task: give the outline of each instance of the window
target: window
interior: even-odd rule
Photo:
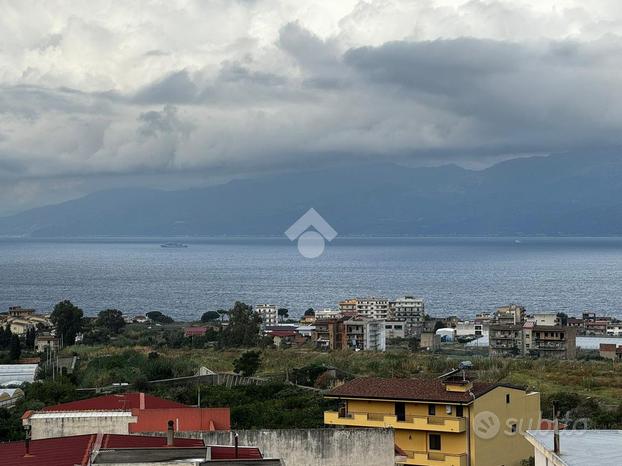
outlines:
[[[452,406],[450,405],[446,405],[446,413],[447,415],[451,415],[452,413]]]
[[[511,425],[511,431],[512,433],[516,433],[517,431],[517,424],[515,423]]]
[[[463,417],[464,413],[463,412],[463,406],[456,406],[456,416],[459,417]]]
[[[510,404],[510,394],[506,394],[506,404]]]
[[[434,416],[436,413],[436,406],[432,404],[428,405],[428,413],[430,416]]]
[[[437,450],[437,451],[441,450],[441,435],[439,434],[429,434],[429,449],[432,450]]]

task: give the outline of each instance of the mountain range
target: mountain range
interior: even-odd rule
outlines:
[[[0,219],[0,235],[35,237],[140,236],[264,236],[283,235],[284,231],[312,206],[342,235],[570,235],[601,236],[622,234],[622,157],[616,154],[566,154],[512,159],[482,170],[471,170],[452,165],[436,167],[413,168],[390,164],[367,164],[307,171],[232,181],[222,185],[174,191],[147,189],[122,189],[98,192],[67,202],[33,209]]]

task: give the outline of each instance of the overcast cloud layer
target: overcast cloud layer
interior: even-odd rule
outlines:
[[[425,163],[454,162],[476,165],[515,155],[540,154],[582,148],[589,150],[620,145],[622,121],[622,3],[617,0],[533,0],[485,1],[415,0],[327,1],[243,0],[119,2],[101,1],[6,1],[0,2],[0,213],[6,213],[104,188],[140,184],[169,187],[203,183],[238,175],[322,164],[336,158],[374,158]]]

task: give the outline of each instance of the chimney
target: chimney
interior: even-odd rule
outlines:
[[[24,444],[25,442],[25,449],[26,451],[24,457],[30,457],[34,456],[30,454],[30,449],[31,431],[31,427],[30,425],[26,425],[27,426],[24,426],[26,434]]]
[[[142,392],[140,392],[139,395],[139,408],[140,410],[144,410],[145,408],[145,394]]]
[[[559,426],[559,422],[557,418],[555,418],[554,423],[554,452],[556,455],[560,455],[560,443]]]
[[[173,419],[168,421],[168,426],[166,438],[166,446],[171,448],[174,444],[174,423]]]

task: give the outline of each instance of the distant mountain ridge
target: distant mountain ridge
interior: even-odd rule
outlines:
[[[410,168],[389,164],[361,165],[233,181],[223,185],[176,191],[145,189],[126,189],[97,192],[76,200],[30,210],[0,219],[0,235],[38,237],[227,235],[246,236],[280,235],[312,206],[342,235],[568,235],[599,236],[622,234],[622,157],[614,153],[596,156],[566,155],[513,159],[480,171],[469,170],[452,165],[429,168]]]

